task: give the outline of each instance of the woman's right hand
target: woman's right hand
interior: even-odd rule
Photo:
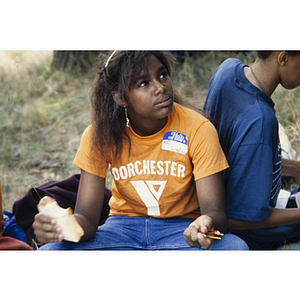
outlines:
[[[61,228],[56,225],[56,220],[53,218],[44,215],[40,213],[39,213],[34,217],[34,221],[32,226],[34,230],[34,233],[36,237],[38,242],[44,244],[48,243],[59,242],[63,240],[63,237]]]

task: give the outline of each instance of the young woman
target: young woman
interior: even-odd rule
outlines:
[[[62,242],[63,237],[53,220],[38,213],[34,223],[35,233],[39,241],[48,244],[40,248],[46,250],[66,249],[87,250],[140,250],[144,249],[155,250],[229,249],[240,250],[248,249],[244,241],[231,234],[226,234],[218,241],[202,235],[214,230],[227,231],[227,220],[222,175],[222,171],[228,167],[227,162],[219,144],[218,137],[212,124],[201,115],[190,109],[181,106],[182,100],[173,89],[169,59],[167,53],[156,51],[114,51],[109,57],[99,63],[97,75],[91,91],[92,124],[85,131],[74,162],[81,170],[81,177],[74,215],[84,230],[84,235],[78,244]],[[113,177],[112,196],[110,200],[110,216],[104,225],[97,227],[104,198],[105,178],[109,167]]]

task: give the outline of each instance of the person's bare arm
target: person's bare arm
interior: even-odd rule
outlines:
[[[201,216],[199,217],[193,222],[190,225],[184,232],[184,237],[188,244],[193,247],[202,247],[205,249],[209,249],[213,241],[212,239],[203,237],[201,234],[198,234],[199,231],[206,233],[209,231],[212,231],[216,229],[222,232],[227,232],[227,218],[225,200],[225,194],[222,173],[218,173],[213,175],[212,175],[196,181],[196,187],[199,204],[201,212]]]
[[[296,160],[282,158],[281,162],[282,166],[282,175],[287,176],[295,177],[296,178],[300,178],[300,161]]]
[[[84,234],[80,241],[86,241],[94,237],[98,227],[103,205],[105,192],[105,179],[89,173],[82,170],[81,175],[76,203],[74,211],[74,215],[84,231]]]
[[[285,225],[296,223],[300,223],[300,208],[281,209],[275,208],[273,208],[271,213],[269,217],[261,221],[254,222],[248,221],[237,220],[233,219],[229,219],[228,226],[229,229],[234,230],[243,230],[252,229],[267,228]]]

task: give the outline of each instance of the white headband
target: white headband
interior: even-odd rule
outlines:
[[[112,53],[107,60],[105,66],[105,68],[108,66],[109,62],[113,56],[115,54],[116,50],[112,52]]]

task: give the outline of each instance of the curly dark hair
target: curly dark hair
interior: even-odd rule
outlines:
[[[93,136],[94,151],[101,151],[102,156],[112,155],[116,158],[122,149],[124,140],[128,141],[130,146],[130,139],[125,128],[125,116],[124,107],[119,106],[114,100],[112,95],[114,91],[122,98],[126,100],[126,90],[132,86],[141,71],[147,70],[147,62],[150,55],[154,55],[164,66],[171,77],[171,66],[172,56],[168,52],[160,51],[115,51],[112,56],[104,56],[100,54],[97,60],[96,69],[96,76],[89,93],[92,119],[92,123],[94,127]],[[174,92],[175,97],[174,101],[184,105],[184,101],[175,90]]]

